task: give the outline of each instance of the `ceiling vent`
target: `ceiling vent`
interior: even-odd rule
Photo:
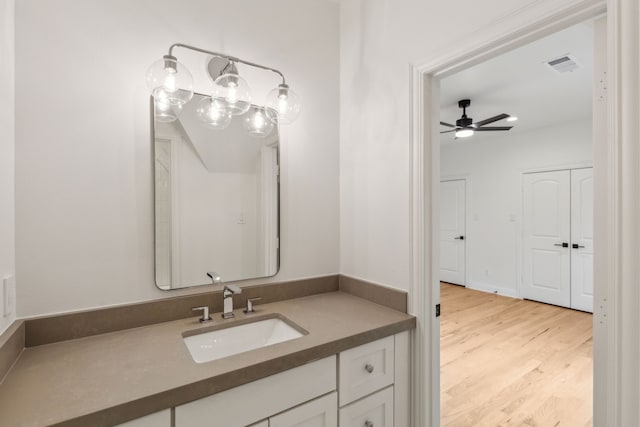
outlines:
[[[572,72],[581,67],[577,60],[571,55],[565,55],[545,62],[545,64],[558,73],[563,73]]]

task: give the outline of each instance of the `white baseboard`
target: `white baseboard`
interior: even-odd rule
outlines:
[[[516,289],[502,287],[493,285],[493,284],[474,281],[469,281],[466,287],[470,289],[509,297],[519,299],[521,299],[518,294]]]

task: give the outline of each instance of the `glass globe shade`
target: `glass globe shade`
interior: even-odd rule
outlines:
[[[146,78],[147,87],[152,95],[159,89],[162,89],[166,94],[168,101],[173,105],[183,105],[190,101],[194,94],[193,78],[188,69],[172,57],[166,56],[151,65],[147,71]]]
[[[233,115],[241,115],[247,112],[251,107],[251,90],[246,80],[237,74],[227,73],[218,77],[215,81],[212,97],[224,102],[226,108]]]
[[[248,131],[250,135],[258,137],[265,137],[272,133],[275,126],[273,122],[267,118],[264,108],[255,106],[249,112],[243,120],[243,127]]]
[[[223,104],[217,100],[210,97],[204,97],[199,102],[196,111],[199,120],[207,127],[218,130],[222,130],[228,127],[231,122],[232,114],[225,109]]]
[[[156,121],[161,122],[171,122],[176,120],[183,109],[183,104],[172,104],[166,92],[162,88],[158,88],[153,94],[154,104],[154,116]]]
[[[266,100],[266,112],[269,119],[274,123],[289,124],[296,120],[300,112],[301,106],[298,95],[286,85],[282,84],[268,93]]]

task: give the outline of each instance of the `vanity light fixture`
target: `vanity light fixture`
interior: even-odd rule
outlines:
[[[170,46],[168,53],[149,67],[146,78],[148,88],[154,100],[155,119],[159,121],[168,122],[176,120],[186,104],[192,99],[194,92],[194,82],[190,71],[173,56],[174,48],[183,48],[205,54],[224,61],[224,65],[217,76],[212,76],[214,83],[210,96],[200,101],[197,110],[198,117],[206,126],[215,129],[223,129],[229,126],[233,116],[239,116],[251,111],[250,115],[244,118],[243,126],[251,135],[263,137],[269,135],[276,123],[289,124],[296,119],[300,111],[299,97],[286,83],[284,75],[275,69],[227,55],[179,43]],[[267,95],[265,106],[252,106],[252,94],[248,83],[239,73],[236,64],[242,64],[276,73],[283,81]]]
[[[518,117],[516,116],[510,116],[506,118],[506,121],[509,122],[514,122],[518,120]]]

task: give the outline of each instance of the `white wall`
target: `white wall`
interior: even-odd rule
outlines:
[[[11,308],[11,314],[5,315],[4,310],[4,296],[2,290],[2,278],[15,274],[15,230],[14,165],[15,137],[14,128],[15,115],[14,98],[14,0],[1,0],[0,5],[0,144],[0,334],[15,320],[15,302]]]
[[[466,176],[467,184],[467,287],[513,296],[519,296],[517,289],[518,280],[522,209],[522,172],[545,168],[565,168],[569,166],[592,164],[593,157],[591,120],[549,127],[530,132],[495,135],[486,135],[482,138],[473,137],[469,139],[445,142],[441,147],[441,174],[442,178]]]
[[[144,78],[147,67],[164,54],[171,43],[180,42],[217,50],[281,69],[304,102],[302,115],[292,126],[282,128],[281,161],[282,223],[282,269],[272,282],[339,272],[338,154],[339,78],[338,6],[325,0],[236,0],[232,2],[217,0],[170,1],[166,0],[21,0],[16,6],[16,265],[20,281],[18,315],[28,316],[173,296],[193,291],[161,292],[154,284],[152,143],[150,137],[149,100]],[[269,73],[247,72],[259,103],[269,88],[279,82]],[[204,80],[204,65],[191,71]],[[177,49],[178,58],[190,56]]]
[[[535,19],[556,10],[560,5],[580,2],[572,0],[506,0],[476,1],[465,0],[429,2],[418,0],[344,0],[341,4],[341,73],[340,184],[341,272],[350,275],[404,289],[410,290],[410,145],[411,63],[421,64],[480,44],[487,39],[521,28]]]

